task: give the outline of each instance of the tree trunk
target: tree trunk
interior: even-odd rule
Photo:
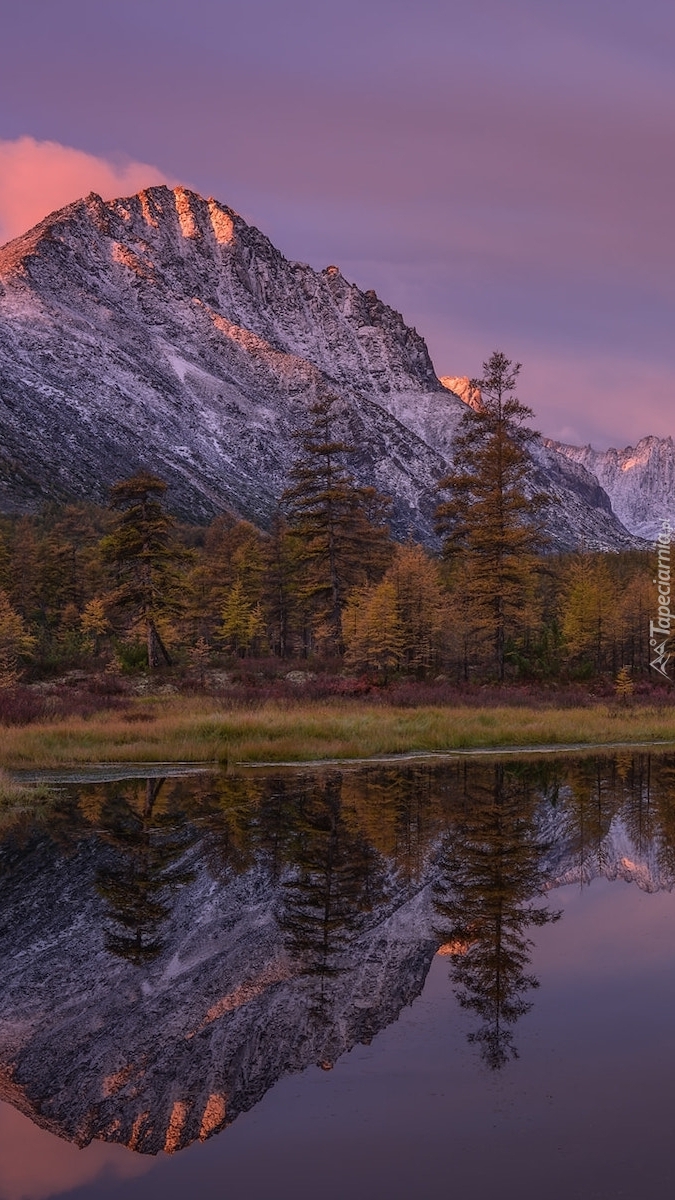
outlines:
[[[146,635],[147,645],[148,667],[151,671],[159,668],[163,665],[172,666],[172,659],[163,643],[160,635],[152,618],[148,618],[146,622]]]

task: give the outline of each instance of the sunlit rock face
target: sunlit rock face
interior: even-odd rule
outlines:
[[[625,527],[638,536],[651,540],[656,538],[665,519],[675,528],[675,445],[672,438],[644,437],[635,447],[629,446],[621,450],[596,451],[591,446],[579,447],[553,442],[546,442],[547,447],[593,474],[610,498],[613,510]]]
[[[336,433],[356,448],[350,465],[358,483],[372,485],[393,498],[392,528],[400,538],[412,533],[433,546],[437,482],[448,468],[456,426],[464,407],[460,398],[438,381],[423,338],[371,291],[361,292],[333,265],[320,272],[285,259],[260,232],[227,207],[182,188],[155,187],[128,198],[105,203],[94,194],[63,209],[0,250],[0,511],[26,511],[47,498],[105,500],[110,484],[144,466],[168,480],[173,509],[191,520],[208,520],[226,507],[263,526],[271,520],[297,449],[293,437],[319,393],[339,394],[343,410]],[[542,459],[543,479],[557,501],[548,519],[553,545],[617,548],[633,542],[584,472],[555,454],[555,469]]]

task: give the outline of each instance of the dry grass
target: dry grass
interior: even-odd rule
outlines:
[[[98,762],[186,761],[273,762],[369,757],[374,755],[506,747],[597,745],[620,742],[675,741],[675,708],[623,707],[604,704],[584,708],[440,707],[403,708],[368,705],[353,699],[291,704],[274,702],[239,710],[223,709],[207,697],[140,699],[133,711],[63,719],[0,730],[0,768],[48,768]]]

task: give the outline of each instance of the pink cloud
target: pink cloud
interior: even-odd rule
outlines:
[[[129,1179],[147,1172],[156,1164],[154,1159],[133,1154],[124,1147],[95,1141],[83,1149],[32,1124],[27,1117],[17,1112],[8,1105],[2,1104],[0,1108],[0,1143],[3,1147],[0,1162],[0,1195],[3,1200],[44,1200],[57,1194],[92,1183],[103,1174],[121,1179]]]
[[[15,140],[0,140],[0,243],[22,234],[51,212],[93,191],[108,199],[133,193],[147,186],[168,182],[166,176],[157,168],[148,164],[132,161],[118,167],[107,160],[49,140],[40,142],[30,137],[22,137]]]

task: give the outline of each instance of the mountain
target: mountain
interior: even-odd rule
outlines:
[[[286,260],[265,236],[224,205],[182,188],[157,187],[107,203],[95,194],[66,207],[0,250],[0,510],[27,511],[46,499],[104,501],[110,484],[143,466],[169,482],[172,507],[186,518],[205,521],[227,507],[264,527],[273,514],[296,452],[294,436],[316,396],[330,390],[342,398],[342,416],[337,432],[357,448],[351,467],[358,483],[374,485],[393,498],[392,527],[400,538],[411,532],[433,545],[437,482],[447,468],[463,401],[437,378],[424,339],[371,291],[361,292],[332,265],[321,271]],[[541,478],[557,500],[548,520],[554,545],[618,549],[633,544],[594,478],[554,450],[542,448],[538,456]]]
[[[597,451],[590,446],[578,447],[547,440],[545,444],[550,449],[593,474],[609,497],[614,513],[628,530],[642,538],[654,540],[666,518],[675,528],[675,444],[672,438],[644,437],[635,447],[629,446],[622,450],[612,449]]]

